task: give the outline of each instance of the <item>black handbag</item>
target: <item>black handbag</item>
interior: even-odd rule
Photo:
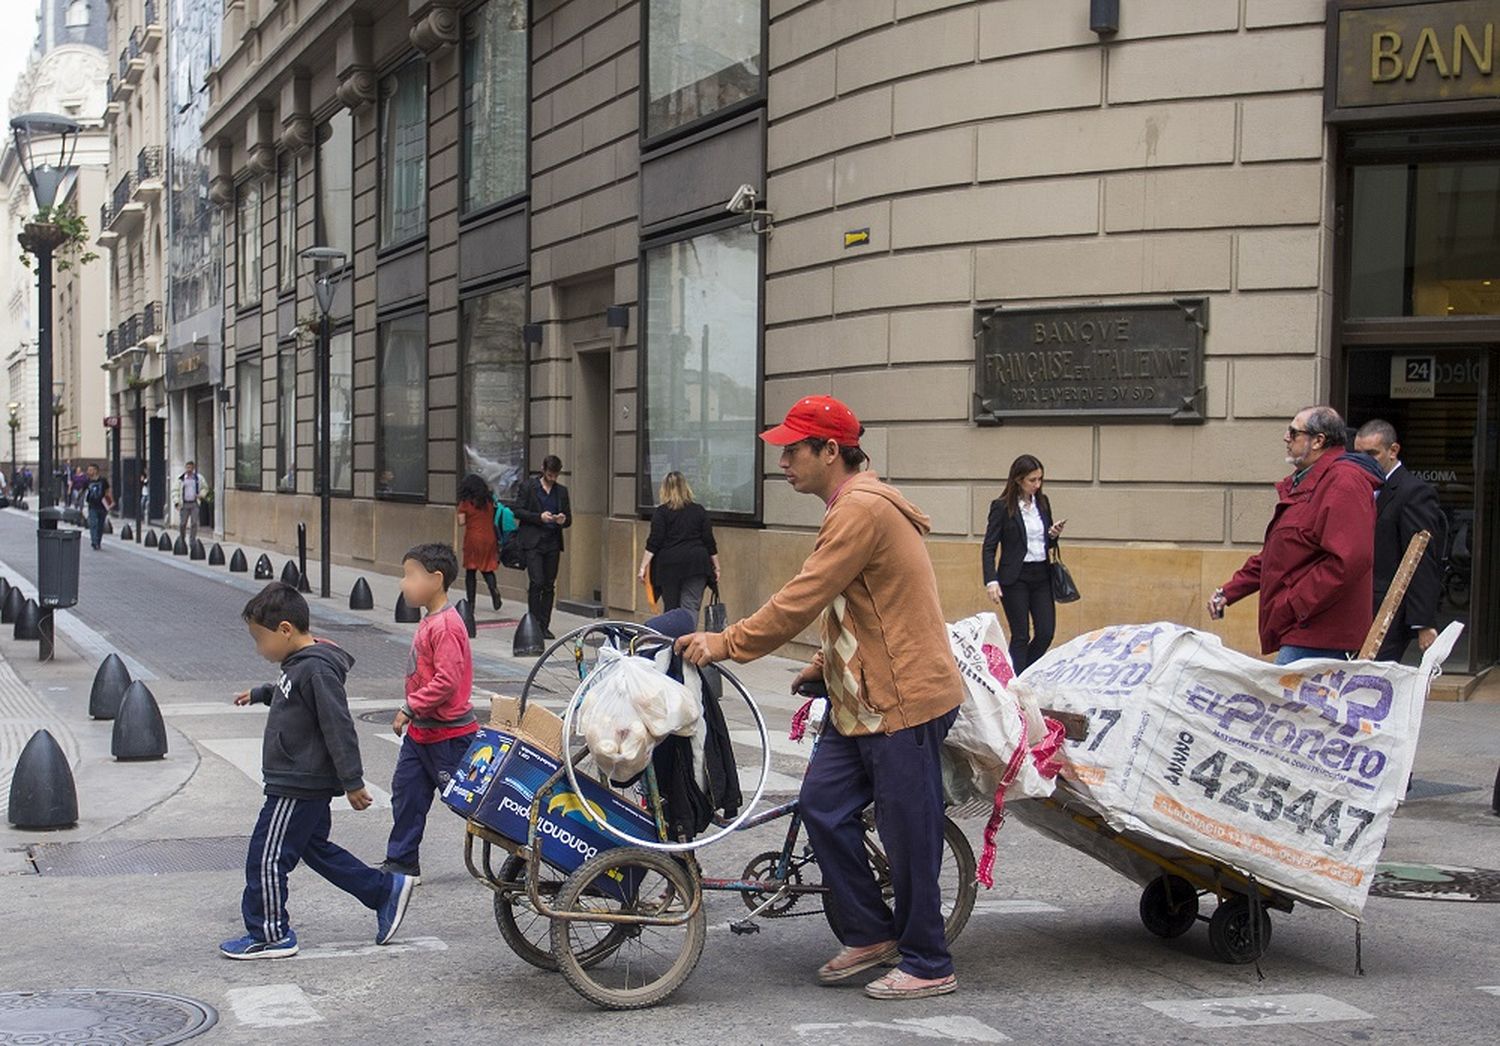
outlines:
[[[1058,550],[1054,547],[1049,554],[1049,573],[1055,603],[1072,603],[1081,600],[1080,593],[1068,569],[1062,561]]]
[[[704,630],[710,632],[722,632],[727,626],[727,607],[721,600],[718,587],[716,583],[709,587],[710,597],[704,611]]]

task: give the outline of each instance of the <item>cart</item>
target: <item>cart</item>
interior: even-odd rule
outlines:
[[[717,821],[706,835],[687,841],[669,839],[656,778],[648,766],[637,795],[626,794],[596,770],[586,748],[571,749],[573,720],[586,693],[578,684],[587,677],[604,645],[651,657],[673,641],[629,622],[598,622],[570,632],[553,643],[531,669],[521,695],[522,705],[546,696],[565,699],[562,757],[555,770],[536,786],[527,807],[524,842],[469,820],[464,855],[470,874],[494,891],[495,918],[503,939],[520,958],[541,969],[559,971],[580,995],[604,1009],[640,1009],[662,1002],[687,980],[700,958],[706,935],[705,890],[737,893],[750,913],[729,924],[735,934],[757,932],[758,920],[822,914],[836,930],[836,915],[822,903],[828,889],[815,879],[816,862],[809,846],[800,844],[801,819],[795,799],[756,814],[770,770],[770,745],[764,719],[749,693],[731,673],[717,668],[725,693],[735,692],[750,711],[762,759],[754,791],[736,818]],[[946,819],[941,881],[946,935],[951,942],[966,924],[976,898],[974,855],[960,827]],[[782,818],[790,820],[781,848],[754,856],[737,878],[705,878],[696,851],[737,831],[758,827]],[[577,813],[614,845],[600,844],[572,869],[557,859],[556,834],[544,812],[557,808]],[[871,863],[889,896],[891,876],[870,815],[866,817],[866,846]],[[813,718],[815,748],[820,717]],[[635,805],[628,813],[619,802]]]

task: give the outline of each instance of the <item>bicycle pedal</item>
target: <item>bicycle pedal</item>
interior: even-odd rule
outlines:
[[[760,926],[755,922],[749,919],[728,924],[732,934],[739,935],[755,934],[760,932]]]

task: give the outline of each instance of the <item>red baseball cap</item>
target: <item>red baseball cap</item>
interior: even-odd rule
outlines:
[[[862,426],[850,408],[836,398],[824,395],[805,397],[792,406],[782,423],[760,434],[760,438],[771,445],[788,446],[802,440],[816,437],[836,441],[840,447],[858,447]]]

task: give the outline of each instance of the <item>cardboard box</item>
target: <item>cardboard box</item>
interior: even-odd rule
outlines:
[[[442,801],[457,813],[467,819],[473,815],[501,765],[515,743],[514,735],[484,726],[478,731],[461,761],[451,774],[441,793]]]
[[[565,778],[551,791],[540,811],[538,830],[542,859],[561,870],[569,873],[598,852],[626,844],[598,827],[582,807],[586,801],[595,817],[606,818],[610,824],[631,836],[649,840],[657,839],[655,820],[644,810],[588,778],[580,777],[581,796],[571,791]],[[493,771],[488,785],[470,818],[514,842],[524,844],[528,834],[529,809],[537,792],[560,766],[558,760],[523,738],[516,738]]]
[[[520,712],[520,698],[497,696],[492,699],[489,725],[493,728],[529,740],[538,748],[555,757],[559,757],[563,750],[562,735],[563,723],[561,718],[533,701],[528,703],[524,715]]]

